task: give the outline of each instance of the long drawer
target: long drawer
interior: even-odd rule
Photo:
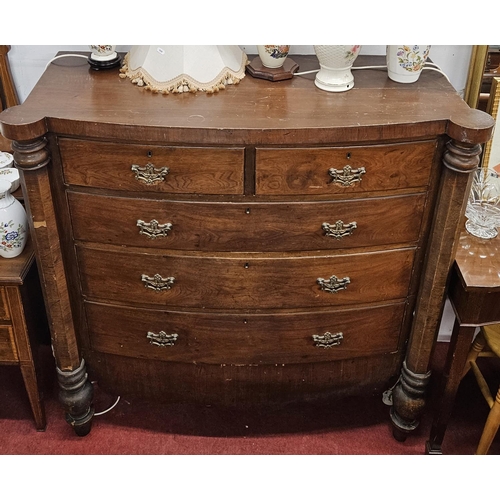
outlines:
[[[404,298],[407,294],[415,251],[415,247],[396,250],[335,255],[310,255],[282,254],[278,256],[271,254],[259,255],[247,254],[206,256],[194,254],[122,251],[97,247],[78,245],[77,250],[83,295],[90,300],[108,300],[128,303],[201,308],[290,308],[347,305],[358,305],[371,302]]]
[[[385,306],[329,312],[266,315],[262,314],[241,315],[235,314],[189,313],[169,311],[110,306],[94,303],[85,304],[92,348],[101,352],[133,357],[191,363],[254,364],[298,363],[316,361],[327,361],[377,355],[397,351],[405,303],[400,302]]]
[[[69,184],[138,192],[201,194],[243,194],[244,148],[172,147],[121,144],[60,138],[59,142],[65,182]]]
[[[410,244],[418,241],[425,200],[425,194],[329,202],[287,203],[218,203],[175,201],[112,197],[75,192],[68,192],[68,198],[73,220],[74,236],[77,240],[141,247],[186,250],[232,251],[269,251],[322,250],[390,244]]]
[[[428,185],[436,147],[434,140],[426,142],[378,146],[368,146],[344,148],[257,148],[256,153],[256,194],[262,195],[313,194],[365,193],[398,189],[424,189]]]

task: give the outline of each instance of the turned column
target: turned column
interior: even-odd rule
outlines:
[[[89,432],[94,411],[92,406],[93,390],[92,385],[88,379],[84,361],[80,356],[75,333],[64,264],[60,257],[61,253],[59,231],[53,205],[48,173],[51,162],[46,138],[42,137],[29,141],[13,141],[12,145],[16,167],[21,171],[23,192],[30,228],[30,235],[33,240],[48,318],[54,355],[56,361],[60,393],[59,398],[66,411],[66,419],[73,427],[77,435],[83,436]]]
[[[435,213],[424,268],[421,287],[417,300],[414,319],[406,357],[401,372],[400,379],[393,392],[393,405],[391,409],[391,417],[394,437],[401,441],[405,440],[407,435],[417,427],[426,403],[426,391],[431,375],[429,368],[431,357],[438,332],[443,309],[449,272],[453,263],[461,227],[460,223],[464,213],[473,173],[478,166],[481,150],[481,145],[462,142],[452,139],[447,143],[442,162],[443,168],[439,189],[438,202]]]

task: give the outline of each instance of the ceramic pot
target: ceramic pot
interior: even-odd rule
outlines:
[[[361,47],[360,45],[314,45],[314,50],[320,64],[320,70],[317,74],[315,80],[315,85],[319,88],[331,92],[340,92],[350,90],[354,85],[354,78],[351,72],[352,65],[359,54]]]
[[[28,222],[26,213],[24,208],[20,202],[10,194],[11,183],[5,180],[0,180],[0,256],[7,258],[12,258],[21,254],[25,247],[28,236]]]
[[[259,56],[263,65],[268,68],[278,68],[282,67],[288,54],[290,49],[290,45],[257,45]]]
[[[8,168],[13,166],[13,155],[9,153],[0,151],[0,168]]]
[[[92,60],[106,62],[104,61],[109,61],[113,60],[117,58],[117,54],[115,50],[117,45],[90,45],[91,54],[90,57]]]
[[[386,55],[388,75],[391,80],[401,83],[413,83],[417,81],[421,73],[430,51],[430,45],[389,45],[386,49]]]
[[[19,169],[12,167],[7,167],[5,168],[0,168],[0,180],[4,180],[10,182],[11,184],[10,192],[12,193],[18,189],[20,185],[20,180]]]

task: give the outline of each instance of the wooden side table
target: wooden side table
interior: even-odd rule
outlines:
[[[37,357],[36,352],[39,340],[45,333],[42,329],[47,329],[47,324],[32,242],[30,238],[24,251],[20,256],[10,259],[0,258],[0,364],[16,365],[20,367],[34,417],[36,429],[40,431],[45,430],[46,422],[41,392],[39,387],[36,361]]]
[[[500,322],[500,236],[490,240],[482,240],[467,233],[464,229],[460,237],[454,264],[451,272],[448,290],[448,297],[454,309],[456,316],[445,367],[443,375],[442,386],[438,395],[439,405],[435,414],[426,451],[430,454],[442,454],[441,447],[448,422],[452,413],[454,402],[476,327]]]

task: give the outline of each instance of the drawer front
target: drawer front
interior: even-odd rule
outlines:
[[[243,194],[244,148],[165,147],[142,145],[115,144],[101,142],[83,141],[61,138],[59,142],[65,180],[68,184],[129,191],[165,193],[204,194]]]
[[[305,194],[312,195],[359,193],[384,191],[396,189],[425,189],[428,185],[436,147],[436,142],[402,144],[387,146],[374,146],[342,148],[258,148],[256,152],[256,193],[263,195]]]
[[[292,256],[275,257],[270,254],[256,258],[251,255],[205,257],[159,253],[139,253],[104,250],[96,248],[77,246],[77,253],[79,261],[83,295],[90,300],[109,300],[128,303],[201,308],[291,308],[342,305],[359,305],[365,303],[402,298],[407,296],[415,248],[387,251],[341,255],[311,256],[298,257]]]
[[[363,309],[355,309],[332,312],[267,315],[263,314],[251,315],[196,313],[187,313],[108,306],[87,302],[86,310],[92,348],[100,352],[142,358],[193,363],[258,364],[295,363],[337,360],[388,353],[397,351],[405,303]]]
[[[18,355],[14,338],[12,327],[7,325],[0,325],[0,362],[14,362],[18,361]]]
[[[130,246],[184,250],[237,251],[267,251],[322,250],[360,247],[374,245],[414,243],[418,240],[425,201],[425,194],[331,202],[287,203],[207,203],[135,199],[99,196],[82,193],[69,192],[68,197],[73,220],[74,236],[77,240]]]
[[[8,320],[10,319],[10,315],[8,302],[5,289],[3,286],[0,286],[0,320]]]

